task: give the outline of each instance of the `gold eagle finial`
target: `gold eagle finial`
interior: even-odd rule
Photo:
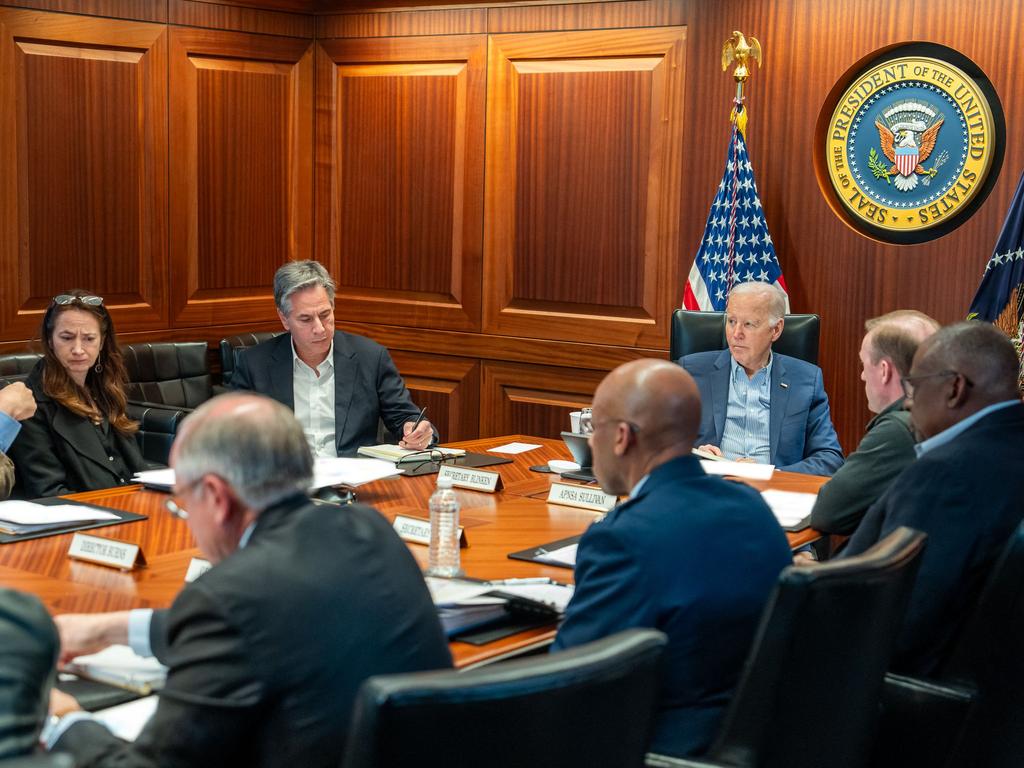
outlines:
[[[737,62],[733,75],[737,83],[744,83],[750,74],[750,67],[748,61],[756,62],[759,66],[763,66],[761,46],[758,40],[754,37],[746,38],[741,31],[733,31],[732,36],[724,43],[722,51],[722,68],[725,72],[731,63]]]

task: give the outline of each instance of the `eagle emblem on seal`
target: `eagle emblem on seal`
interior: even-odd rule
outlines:
[[[935,146],[938,135],[945,118],[929,104],[914,100],[909,100],[895,104],[885,111],[874,123],[879,133],[882,151],[891,164],[889,168],[877,168],[876,175],[892,176],[894,184],[899,191],[908,192],[918,187],[918,175],[926,177],[925,185],[935,176],[943,158],[928,170],[924,166]],[[876,159],[872,166],[873,170],[883,164]]]

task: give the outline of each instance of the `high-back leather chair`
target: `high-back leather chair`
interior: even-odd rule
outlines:
[[[43,355],[39,353],[31,352],[17,352],[0,355],[0,382],[4,385],[17,381],[24,381]]]
[[[222,382],[225,387],[229,387],[231,383],[231,378],[235,369],[237,356],[244,353],[246,349],[273,338],[284,331],[275,332],[254,332],[242,334],[225,338],[220,341],[220,354],[222,370]]]
[[[212,397],[212,381],[207,362],[207,342],[191,342],[136,343],[123,345],[121,349],[128,375],[127,395],[130,400],[141,402],[191,409],[196,407]]]
[[[926,536],[903,526],[863,554],[810,567],[786,567],[766,607],[739,684],[722,727],[707,757],[691,760],[648,755],[648,766],[757,766],[761,768],[859,768],[868,766],[883,679],[902,622]]]
[[[893,674],[887,675],[875,764],[879,766],[900,766],[1014,768],[1024,764],[1024,521],[1011,536],[991,570],[969,617],[935,676],[928,680]]]
[[[692,311],[679,309],[673,312],[670,337],[670,358],[677,362],[681,357],[698,352],[720,350],[727,348],[725,336],[725,313],[718,312]],[[782,334],[772,345],[774,351],[818,365],[820,317],[814,314],[790,314],[785,316],[785,322]]]
[[[370,677],[363,685],[357,698],[342,768],[465,768],[483,766],[490,768],[627,768],[641,766],[655,711],[660,663],[666,641],[664,634],[651,629],[632,629],[567,651],[494,665],[467,672],[443,671]]]

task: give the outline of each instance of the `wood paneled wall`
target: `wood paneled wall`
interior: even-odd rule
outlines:
[[[311,0],[15,0],[0,9],[0,345],[13,350],[30,340],[50,295],[76,285],[104,294],[125,339],[216,339],[242,330],[275,327],[269,279],[281,260],[316,255],[338,280],[338,323],[388,344],[410,386],[449,439],[513,432],[557,433],[569,410],[586,402],[603,373],[628,358],[667,355],[668,315],[679,299],[724,164],[732,81],[720,68],[720,46],[734,28],[759,37],[767,57],[748,87],[750,153],[795,310],[822,314],[822,366],[843,445],[852,450],[867,419],[856,356],[864,319],[898,307],[916,307],[946,322],[964,316],[1024,162],[1014,125],[1024,97],[1017,59],[1005,56],[1023,14],[1015,0],[880,2],[629,0],[614,2],[409,3],[390,11],[383,0],[346,1],[344,13],[323,12],[337,4]],[[942,43],[974,59],[992,80],[1007,116],[1007,151],[999,180],[973,220],[937,241],[915,246],[882,245],[851,230],[829,209],[814,176],[815,120],[833,85],[853,63],[887,45],[917,40]]]

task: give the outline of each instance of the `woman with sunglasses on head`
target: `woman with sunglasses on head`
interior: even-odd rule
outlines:
[[[149,466],[141,455],[134,436],[139,426],[126,415],[125,370],[112,322],[101,297],[77,290],[56,296],[43,316],[41,335],[45,354],[25,381],[37,401],[37,412],[23,426],[11,449],[17,478],[14,494],[22,498],[35,498],[111,487],[128,483],[134,473]]]

